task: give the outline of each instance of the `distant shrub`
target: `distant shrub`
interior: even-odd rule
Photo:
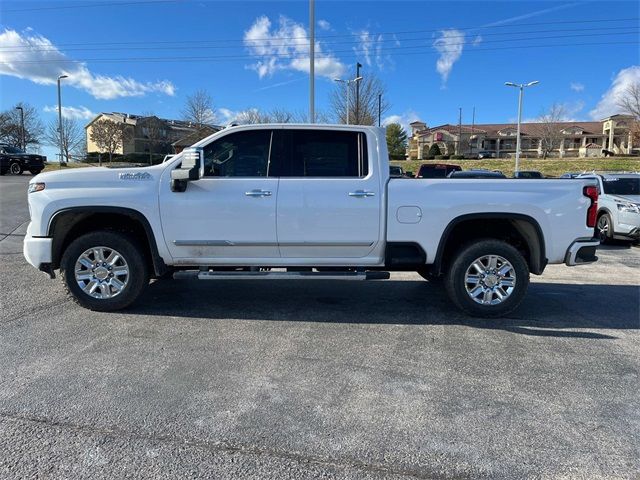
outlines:
[[[437,160],[445,160],[450,158],[450,156],[448,155],[436,155],[434,158]]]
[[[450,158],[454,160],[462,160],[466,157],[463,155],[452,155]]]
[[[435,157],[442,154],[438,144],[435,143],[431,145],[429,149],[428,155],[432,157]]]

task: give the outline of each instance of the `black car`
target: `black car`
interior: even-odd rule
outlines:
[[[463,170],[459,165],[447,164],[422,164],[419,170],[416,178],[444,178],[452,172]]]
[[[449,174],[447,178],[453,178],[458,179],[463,178],[467,179],[490,178],[507,178],[503,173],[497,171],[483,170],[467,170],[465,171],[454,171]]]
[[[46,157],[39,155],[26,153],[19,148],[11,146],[7,144],[0,144],[0,175],[4,175],[9,172],[18,175],[27,170],[34,175],[38,174],[44,169]]]
[[[514,173],[514,178],[527,179],[540,179],[544,178],[544,176],[541,172],[537,171],[518,171]]]
[[[476,158],[479,159],[496,158],[496,156],[495,152],[487,151],[480,151],[479,153],[478,151]]]

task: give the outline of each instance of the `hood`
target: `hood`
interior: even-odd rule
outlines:
[[[32,179],[31,183],[38,182],[42,182],[49,185],[61,188],[72,187],[103,187],[108,185],[119,186],[134,183],[156,181],[166,166],[161,164],[149,167],[127,168],[87,167],[68,168],[41,173]]]
[[[640,204],[640,195],[612,195],[612,199],[624,202],[629,202],[637,204]]]

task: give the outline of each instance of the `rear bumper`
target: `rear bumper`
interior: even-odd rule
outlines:
[[[46,265],[50,265],[52,261],[52,238],[44,237],[34,237],[26,235],[23,244],[23,254],[28,263],[39,269]]]
[[[583,239],[574,241],[568,249],[565,256],[565,265],[572,266],[592,263],[598,260],[596,253],[597,248],[600,243],[597,239]]]

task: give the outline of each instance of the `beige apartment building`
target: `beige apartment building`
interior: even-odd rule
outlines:
[[[87,153],[103,153],[91,139],[91,135],[94,124],[100,120],[107,119],[124,125],[128,131],[125,143],[114,153],[122,155],[137,153],[156,153],[160,154],[177,153],[174,149],[174,144],[183,144],[183,139],[192,140],[192,144],[216,131],[222,127],[212,126],[199,127],[191,122],[179,120],[162,119],[154,116],[143,116],[114,112],[112,113],[100,113],[85,126],[87,149]]]
[[[599,157],[612,152],[612,154],[630,154],[634,152],[633,135],[634,118],[629,115],[615,115],[596,122],[559,122],[552,125],[539,123],[521,123],[521,151],[523,156],[534,158],[543,156],[545,147],[552,144],[553,148],[547,155],[554,157]],[[480,152],[490,152],[496,158],[515,156],[516,146],[517,124],[467,124],[459,125],[445,124],[430,128],[421,121],[411,122],[411,136],[407,152],[410,159],[426,159],[430,147],[434,143],[438,145],[442,154],[451,155],[455,154],[475,157]],[[636,144],[635,151],[639,150]]]

